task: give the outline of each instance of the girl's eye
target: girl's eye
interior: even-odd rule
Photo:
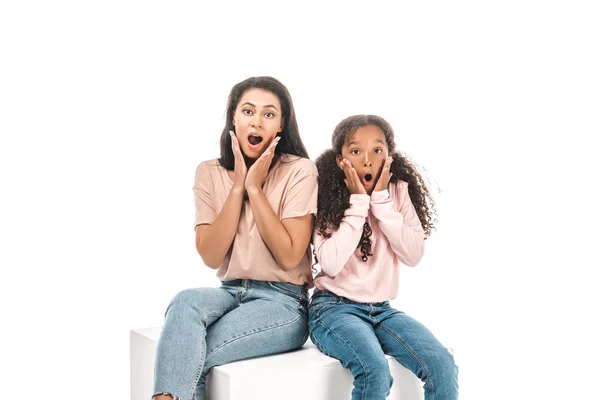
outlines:
[[[351,149],[351,154],[356,155],[360,154],[359,153],[358,149],[353,149],[352,151]]]
[[[241,111],[246,115],[252,115],[252,110],[248,109],[245,109]]]

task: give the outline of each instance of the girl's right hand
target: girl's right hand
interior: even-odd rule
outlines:
[[[341,162],[341,166],[345,174],[346,178],[344,181],[349,190],[351,194],[367,194],[366,190],[364,186],[360,180],[356,171],[348,160],[344,159]]]
[[[247,174],[247,167],[236,136],[233,131],[229,131],[231,137],[232,143],[232,149],[234,156],[234,171],[235,175],[234,182],[234,188],[245,192],[245,182]]]

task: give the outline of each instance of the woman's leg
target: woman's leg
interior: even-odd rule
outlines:
[[[236,298],[222,288],[201,288],[185,290],[177,294],[168,306],[162,331],[158,344],[155,368],[154,395],[168,394],[172,397],[185,400],[192,399],[195,388],[204,366],[206,347],[206,330],[212,323],[223,315],[237,307]]]
[[[297,285],[244,280],[245,289],[241,288],[236,297],[241,303],[239,307],[226,314],[208,328],[206,337],[207,347],[206,361],[196,389],[195,400],[201,400],[206,399],[206,377],[212,367],[244,359],[263,356],[290,351],[300,348],[308,338],[306,296]],[[278,291],[269,285],[276,285],[281,288],[290,287],[289,293]]]
[[[402,312],[395,310],[387,304],[374,313],[374,317],[378,320],[375,331],[381,345],[386,354],[393,356],[399,363],[413,372],[424,382],[425,400],[456,400],[458,396],[458,384],[457,377],[458,371],[453,357],[425,326]]]
[[[337,304],[328,303],[322,306],[313,299],[310,310],[310,319],[311,339],[319,349],[325,354],[340,360],[343,366],[349,369],[354,377],[354,388],[352,392],[352,400],[384,400],[389,395],[393,380],[389,368],[388,362],[376,336],[364,305],[343,303]]]

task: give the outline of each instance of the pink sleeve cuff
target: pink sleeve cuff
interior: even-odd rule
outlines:
[[[386,188],[385,190],[372,192],[370,199],[371,203],[376,204],[380,204],[390,200],[390,197],[389,192]]]
[[[344,211],[344,216],[354,216],[367,217],[368,215],[370,196],[366,194],[351,194],[350,199],[350,207]]]

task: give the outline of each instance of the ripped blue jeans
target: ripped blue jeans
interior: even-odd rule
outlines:
[[[206,400],[206,377],[212,367],[239,360],[284,352],[300,348],[308,338],[307,312],[308,294],[306,287],[289,283],[260,281],[241,279],[223,282],[220,288],[209,288],[187,289],[177,294],[168,307],[158,345],[155,368],[154,394],[169,394],[181,400]]]

